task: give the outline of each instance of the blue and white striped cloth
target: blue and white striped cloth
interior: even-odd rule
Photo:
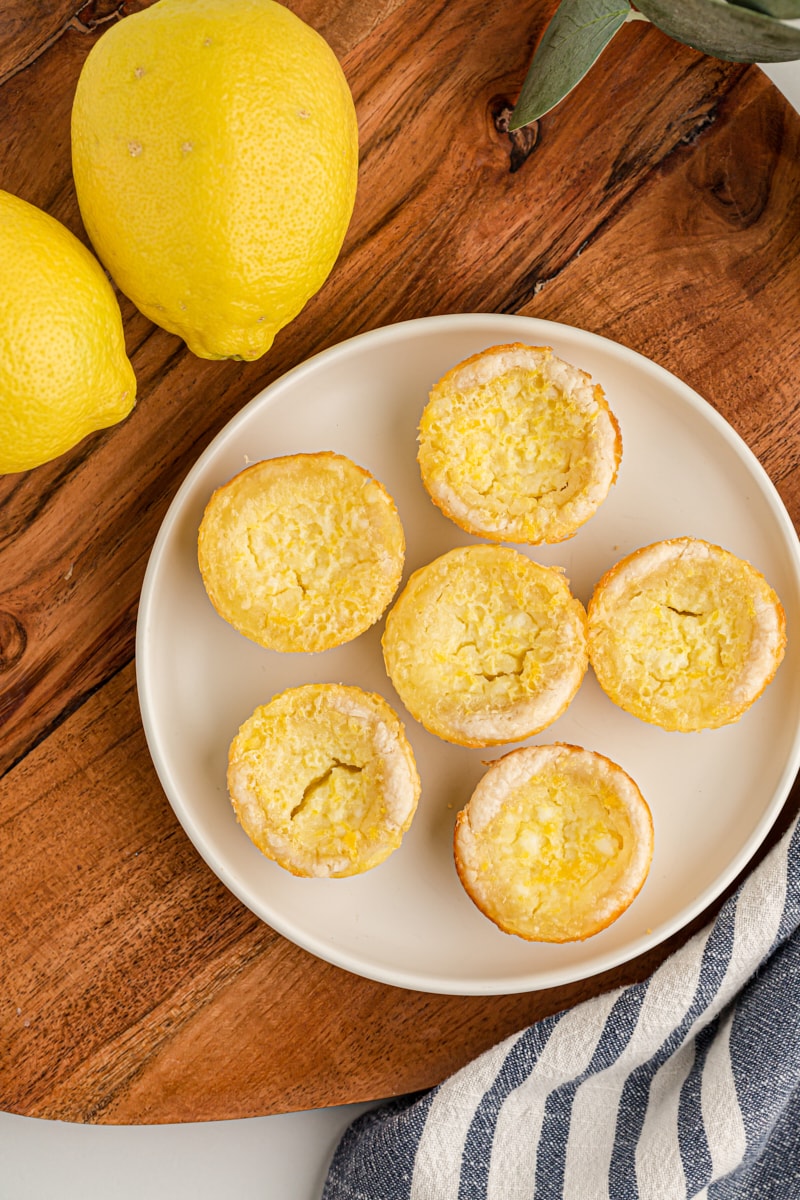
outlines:
[[[716,920],[665,961],[647,981],[606,994],[540,1022],[503,1041],[429,1093],[364,1114],[348,1129],[334,1154],[321,1200],[712,1200],[800,1200],[800,831],[796,822],[722,908]]]

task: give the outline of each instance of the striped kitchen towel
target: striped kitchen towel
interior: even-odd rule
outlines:
[[[430,1092],[366,1113],[348,1129],[333,1156],[321,1200],[702,1200],[800,1200],[800,831],[796,822],[722,908],[717,919],[664,962],[646,982],[611,992],[544,1020],[503,1041]]]

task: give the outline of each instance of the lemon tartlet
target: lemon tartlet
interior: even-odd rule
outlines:
[[[493,347],[473,356],[451,369],[432,389],[420,421],[418,459],[423,483],[435,504],[462,529],[493,540],[528,544],[556,543],[572,536],[597,510],[615,481],[622,453],[621,433],[601,387],[585,372],[558,358],[549,347],[532,347],[516,343]]]
[[[262,853],[296,876],[337,878],[360,874],[377,866],[398,848],[414,817],[421,789],[413,753],[398,715],[383,698],[356,687],[336,684],[312,684],[286,690],[258,709],[244,722],[230,745],[227,778],[229,795],[240,825]]]
[[[560,942],[583,940],[609,926],[629,907],[646,880],[653,854],[653,825],[650,811],[636,784],[621,767],[599,754],[574,746],[558,744],[515,749],[491,764],[456,821],[453,853],[459,878],[474,904],[503,931],[531,941]]]
[[[202,518],[198,540],[198,561],[206,591],[217,612],[242,634],[265,647],[284,652],[322,651],[352,640],[380,619],[401,581],[405,550],[404,532],[394,502],[384,487],[367,471],[341,454],[322,452],[288,455],[250,465],[213,493]]]
[[[633,552],[610,569],[598,583],[588,607],[589,653],[594,672],[607,695],[626,712],[670,731],[690,732],[716,728],[737,721],[762,693],[775,674],[784,654],[786,639],[784,611],[778,597],[762,575],[751,564],[720,547],[699,539],[684,537],[657,542]]]
[[[541,566],[513,547],[478,544],[451,550],[412,574],[387,616],[382,642],[386,671],[408,711],[431,732],[445,740],[467,746],[484,746],[520,740],[548,726],[566,709],[580,686],[588,665],[584,611],[560,569]]]

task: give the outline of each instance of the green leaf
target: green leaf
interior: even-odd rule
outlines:
[[[562,100],[585,75],[631,13],[627,0],[562,0],[536,49],[519,97],[509,122],[509,131],[518,129],[542,116]]]
[[[791,27],[758,12],[720,0],[637,0],[637,7],[652,23],[669,36],[696,49],[723,60],[743,62],[776,62],[800,59],[800,29]]]
[[[800,0],[730,0],[741,7],[755,10],[777,19],[784,20],[791,20],[800,18]]]

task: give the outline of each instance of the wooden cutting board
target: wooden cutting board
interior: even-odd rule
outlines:
[[[599,991],[646,976],[689,931],[630,964],[585,982],[533,994],[462,998],[404,992],[356,977],[309,956],[260,922],[229,893],[199,858],[172,814],[150,761],[138,712],[133,657],[138,596],[149,551],[170,500],[199,453],[246,401],[287,369],[340,339],[390,322],[443,312],[492,311],[553,319],[611,337],[669,368],[717,407],[759,455],[796,523],[800,517],[800,119],[758,69],[708,59],[638,22],[624,28],[577,91],[537,126],[509,135],[506,121],[550,6],[545,0],[352,0],[292,0],[290,6],[322,32],[339,56],[354,92],[361,130],[360,186],[355,212],[340,260],[325,287],[260,362],[203,362],[121,299],[128,349],[138,377],[139,399],[132,417],[37,470],[0,481],[0,1108],[21,1114],[86,1122],[163,1122],[241,1117],[385,1096],[429,1087],[508,1033]],[[48,210],[84,240],[70,171],[69,120],[73,91],[85,56],[107,24],[143,5],[96,0],[74,12],[67,0],[8,0],[0,17],[0,186]],[[800,799],[795,789],[769,841],[786,826]]]

